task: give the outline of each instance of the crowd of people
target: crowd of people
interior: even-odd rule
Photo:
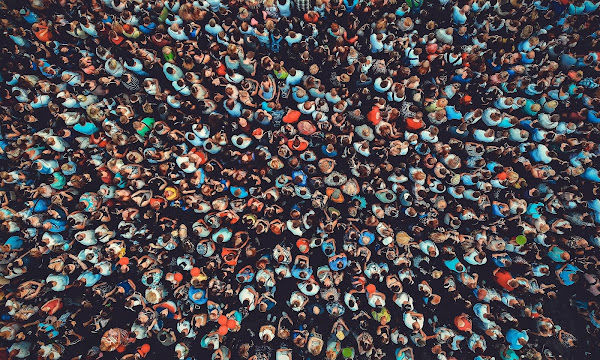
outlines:
[[[0,359],[226,359],[279,360],[304,359],[495,359],[499,360],[581,358],[600,354],[600,280],[598,252],[600,245],[600,12],[597,0],[0,0],[0,297]]]

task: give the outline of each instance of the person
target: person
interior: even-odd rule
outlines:
[[[529,337],[526,331],[520,331],[513,328],[507,331],[506,335],[506,339],[509,343],[510,349],[515,350],[520,350],[523,346],[527,344]]]
[[[507,359],[574,358],[599,353],[598,278],[600,203],[599,119],[600,105],[600,14],[595,1],[404,0],[304,0],[28,1],[3,0],[0,21],[0,230],[0,358],[94,359],[107,358],[247,359],[370,358]]]

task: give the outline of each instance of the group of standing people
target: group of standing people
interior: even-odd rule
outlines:
[[[31,0],[0,0],[0,311],[0,359],[139,359],[143,358],[287,360],[298,359],[458,359],[497,360],[580,358],[599,353],[600,235],[600,4],[595,0]]]

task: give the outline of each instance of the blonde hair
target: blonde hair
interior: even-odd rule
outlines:
[[[381,19],[381,20],[377,22],[375,30],[377,32],[381,31],[385,29],[386,29],[387,25],[387,20],[385,19]]]
[[[122,34],[123,32],[123,28],[121,24],[117,21],[114,21],[111,26],[111,30],[115,31],[118,34]]]
[[[540,42],[539,38],[536,36],[532,36],[534,37],[531,37],[529,41],[532,46],[535,46],[539,44]]]
[[[270,31],[272,31],[275,27],[275,23],[272,21],[274,20],[268,19],[265,24],[265,28]]]
[[[237,46],[233,44],[229,44],[227,48],[227,53],[230,55],[237,54]]]

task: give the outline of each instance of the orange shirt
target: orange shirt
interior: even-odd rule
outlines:
[[[299,119],[301,115],[301,112],[296,110],[290,110],[283,118],[283,122],[286,123],[296,123]]]
[[[40,41],[45,42],[50,41],[52,38],[52,34],[49,30],[48,26],[44,26],[37,24],[39,30],[36,32],[34,32],[35,35]]]

